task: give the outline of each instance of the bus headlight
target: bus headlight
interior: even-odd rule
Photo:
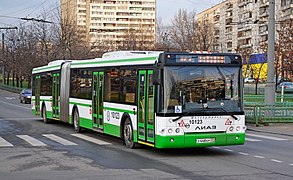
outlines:
[[[176,128],[175,132],[178,133],[180,132],[180,128]]]
[[[236,129],[236,131],[240,131],[240,126],[237,126]]]
[[[234,129],[233,125],[232,127],[231,125],[229,128],[229,132],[230,130],[232,132]]]
[[[168,130],[168,134],[169,132],[171,134],[173,131],[170,127]]]

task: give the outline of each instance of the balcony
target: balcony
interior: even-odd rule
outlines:
[[[252,46],[252,44],[244,44],[239,46],[241,47],[239,48],[251,48]]]
[[[259,16],[261,18],[266,17],[270,16],[269,15],[267,11],[261,13],[260,11]]]
[[[245,5],[253,2],[253,0],[238,0],[238,7],[241,7]]]
[[[259,8],[269,7],[269,1],[268,1],[264,3],[261,3],[259,6]]]
[[[286,5],[282,6],[281,7],[282,12],[283,11],[287,11],[288,9],[292,9],[293,7],[293,3],[289,4]]]

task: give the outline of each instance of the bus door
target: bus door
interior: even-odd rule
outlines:
[[[138,94],[138,140],[140,141],[144,141],[147,143],[153,144],[154,142],[154,111],[154,96],[153,75],[153,70],[140,70],[139,73]]]
[[[59,119],[59,113],[60,113],[59,109],[59,105],[60,99],[59,101],[60,93],[60,73],[54,73],[53,76],[52,94],[52,114],[53,118],[58,119]]]
[[[35,87],[34,85],[35,90],[34,88],[35,94],[35,107],[36,115],[40,115],[40,93],[41,89],[40,91],[41,87],[41,76],[36,76],[35,81]]]
[[[93,124],[93,128],[97,130],[103,130],[103,110],[104,92],[104,72],[94,72],[93,75],[93,82],[92,104],[92,112]]]

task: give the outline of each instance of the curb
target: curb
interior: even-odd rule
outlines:
[[[248,128],[247,129],[247,130],[257,132],[259,132],[271,134],[281,135],[293,137],[293,134],[280,133],[269,131],[259,130]]]

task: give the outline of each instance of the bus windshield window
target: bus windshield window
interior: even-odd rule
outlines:
[[[238,67],[205,66],[171,66],[165,68],[164,74],[165,80],[164,87],[163,108],[160,112],[167,113],[174,113],[197,112],[212,110],[210,111],[233,112],[237,112],[241,111],[239,88],[239,83],[240,68]]]

